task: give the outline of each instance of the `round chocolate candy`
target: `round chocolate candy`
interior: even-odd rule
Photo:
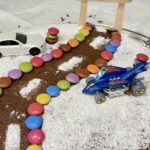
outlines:
[[[33,69],[33,67],[31,63],[27,62],[23,62],[19,65],[19,69],[24,73],[28,73],[32,71]]]
[[[46,43],[49,44],[54,44],[58,42],[58,37],[55,39],[50,39],[46,38]]]
[[[105,49],[110,52],[115,53],[117,51],[117,47],[113,45],[109,45],[105,46]]]
[[[111,32],[112,36],[121,36],[119,32]]]
[[[66,81],[67,79],[70,83],[74,84],[77,84],[80,80],[79,76],[73,73],[70,73],[66,75]]]
[[[79,44],[79,41],[76,39],[70,39],[68,42],[69,45],[74,48],[75,46],[76,48]]]
[[[98,69],[97,65],[91,64],[87,66],[87,70],[93,74],[95,74],[99,72],[99,67]]]
[[[55,27],[52,27],[48,29],[48,33],[52,34],[53,35],[58,35],[60,31],[59,30],[59,29]]]
[[[41,127],[43,122],[42,118],[38,116],[36,116],[32,115],[34,116],[30,116],[25,120],[25,124],[28,129],[32,130],[33,129],[37,129]]]
[[[57,36],[55,35],[53,35],[49,33],[47,33],[47,38],[49,39],[53,39],[51,40],[56,39],[57,39]]]
[[[79,77],[84,78],[88,77],[90,73],[87,69],[82,69],[80,68],[76,70],[76,73]]]
[[[71,50],[71,46],[67,44],[61,44],[59,47],[59,49],[65,52],[69,52]]]
[[[3,92],[1,88],[0,89],[0,97],[3,93]]]
[[[43,93],[39,94],[36,98],[36,101],[41,104],[44,105],[44,104],[48,104],[50,102],[51,98],[51,96],[45,93]]]
[[[28,113],[31,115],[40,115],[44,112],[44,108],[42,104],[38,103],[33,103],[29,105],[28,109]]]
[[[83,34],[85,37],[89,35],[90,34],[89,30],[83,28],[81,29],[80,29],[79,33]]]
[[[69,81],[65,80],[61,80],[57,82],[58,89],[59,88],[62,90],[66,90],[70,89],[70,85],[71,86]]]
[[[51,52],[52,57],[57,58],[58,58],[62,57],[63,53],[60,49],[53,49]]]
[[[9,77],[0,77],[0,88],[7,88],[11,85],[12,81]]]
[[[38,145],[42,144],[43,140],[45,139],[45,135],[43,131],[40,129],[35,129],[31,130],[28,134],[27,138],[29,143],[33,144],[37,144]]]
[[[79,33],[75,35],[75,37],[79,42],[83,42],[85,40],[85,36],[83,34]]]
[[[97,58],[94,63],[96,65],[99,67],[102,67],[107,65],[107,61],[105,59],[101,58]]]
[[[21,71],[17,69],[14,69],[8,72],[8,76],[12,79],[16,80],[21,78],[22,74],[22,72]]]
[[[42,58],[38,57],[33,57],[30,62],[33,66],[37,68],[41,67],[44,63]]]
[[[137,60],[145,62],[149,60],[149,58],[146,54],[140,53],[136,55],[136,58]]]
[[[86,24],[83,28],[84,29],[88,29],[86,30],[92,31],[92,27],[87,25]]]
[[[112,35],[111,40],[115,41],[119,41],[120,42],[121,41],[121,37],[119,36],[113,36]]]
[[[112,52],[107,51],[103,51],[102,53],[101,51],[101,57],[106,60],[109,61],[113,58],[113,56]]]
[[[41,146],[34,144],[29,146],[28,145],[27,150],[42,150]]]
[[[52,60],[52,58],[53,58],[51,54],[47,53],[43,53],[45,54],[42,54],[41,58],[42,58],[44,62],[48,62]]]
[[[121,45],[119,41],[112,41],[111,40],[110,45],[116,46],[117,47]]]
[[[46,93],[50,95],[51,96],[55,97],[59,95],[60,94],[60,90],[57,86],[51,85],[53,86],[49,86],[46,90]]]

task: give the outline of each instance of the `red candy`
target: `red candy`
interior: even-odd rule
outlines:
[[[107,51],[103,51],[102,53],[101,51],[101,57],[108,61],[112,59],[113,57],[113,56],[112,52]]]
[[[37,68],[42,66],[43,64],[44,63],[42,58],[38,57],[33,57],[30,62],[31,62],[32,65]]]
[[[121,37],[119,36],[113,36],[112,35],[111,40],[116,41],[121,41]]]
[[[146,55],[142,53],[140,53],[136,55],[137,60],[146,62],[147,61],[149,60],[149,57]]]
[[[28,137],[27,138],[29,143],[34,144],[39,144],[37,145],[41,144],[42,144],[42,143],[45,138],[44,132],[40,129],[35,129],[31,130],[28,134]]]
[[[59,49],[55,49],[51,51],[51,55],[55,58],[60,58],[63,54],[63,52]]]
[[[41,115],[43,113],[44,109],[43,105],[42,105],[38,103],[33,103],[29,105],[28,109],[28,113],[31,115]]]

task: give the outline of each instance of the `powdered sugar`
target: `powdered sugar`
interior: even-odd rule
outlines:
[[[100,49],[103,45],[107,45],[109,41],[109,39],[105,39],[104,37],[99,36],[95,38],[89,45],[93,47],[95,49]]]
[[[76,56],[72,57],[72,58],[67,61],[69,62],[65,62],[58,67],[58,70],[65,71],[70,71],[75,67],[76,67],[83,61],[83,57],[74,57]]]
[[[23,98],[27,98],[27,97],[31,92],[31,91],[35,89],[40,85],[41,81],[41,79],[36,78],[34,79],[33,79],[30,81],[29,82],[27,85],[28,86],[23,87],[19,92]]]
[[[106,33],[108,31],[102,26],[96,26],[96,30],[99,32],[103,32]]]
[[[85,86],[85,80],[81,80],[81,81],[78,85],[74,86],[67,92],[62,92],[60,96],[53,99],[51,103],[45,107],[44,120],[43,129],[46,134],[46,138],[43,144],[43,149],[45,150],[49,149],[62,150],[70,149],[68,150],[88,150],[95,149],[93,150],[113,149],[118,150],[127,149],[131,150],[144,149],[149,146],[150,136],[149,137],[150,129],[149,130],[150,122],[150,103],[149,99],[150,87],[150,70],[139,75],[145,78],[144,83],[147,89],[146,94],[141,97],[125,96],[115,98],[111,99],[107,97],[107,101],[101,105],[97,105],[94,100],[93,96],[82,94],[82,91]],[[133,65],[134,59],[137,53],[143,52],[150,55],[150,53],[147,48],[143,47],[140,43],[132,39],[127,36],[122,36],[123,41],[117,53],[115,53],[114,58],[109,64],[113,65],[117,65],[123,67],[128,67]]]
[[[20,127],[18,124],[11,124],[7,126],[9,127],[8,128],[6,134],[6,135],[5,150],[20,150],[20,137],[21,139],[20,132],[21,132]]]

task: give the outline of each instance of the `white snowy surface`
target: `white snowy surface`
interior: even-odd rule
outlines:
[[[43,144],[43,149],[45,150],[49,149],[56,150],[67,150],[65,149],[74,150],[101,150],[106,149],[125,150],[123,149],[132,150],[137,150],[143,147],[143,149],[148,147],[150,143],[150,127],[150,93],[150,70],[139,75],[139,77],[144,77],[144,83],[147,89],[147,91],[145,95],[141,97],[125,96],[113,98],[114,99],[107,98],[107,101],[101,105],[97,105],[94,100],[94,97],[92,96],[82,94],[82,91],[85,86],[85,80],[81,80],[81,81],[78,85],[72,86],[70,90],[66,92],[62,92],[60,96],[56,98],[53,98],[52,102],[47,106],[45,108],[43,129],[46,134],[46,138]],[[112,65],[116,65],[122,67],[128,67],[133,65],[135,57],[137,53],[144,53],[150,56],[150,51],[146,48],[145,48],[138,42],[130,38],[126,35],[122,36],[123,41],[121,46],[118,51],[114,56],[114,59],[108,64]]]
[[[30,93],[35,89],[37,89],[40,84],[42,80],[37,78],[30,80],[26,86],[21,88],[19,92],[20,94],[23,98],[27,98]]]
[[[9,127],[8,128],[6,134],[6,135],[5,150],[20,150],[20,141],[21,135],[20,137],[21,130],[19,125],[17,124],[11,124],[7,126]]]
[[[51,103],[45,107],[44,121],[43,128],[46,134],[46,138],[43,144],[43,150],[92,150],[110,150],[108,149],[122,150],[126,149],[131,150],[137,150],[143,146],[145,149],[150,143],[150,97],[150,71],[140,74],[145,78],[144,83],[147,87],[147,91],[145,95],[137,98],[130,96],[126,96],[110,99],[101,105],[97,105],[94,101],[93,96],[85,95],[81,93],[81,92],[85,85],[85,81],[83,80],[77,85],[73,86],[69,91],[60,93],[62,94],[58,97],[53,99]],[[74,36],[78,28],[77,24],[79,13],[79,1],[75,0],[25,0],[27,1],[19,0],[0,0],[0,31],[3,32],[7,31],[31,33],[39,33],[45,36],[48,28],[54,26],[58,27],[60,30],[60,41],[65,41]],[[133,0],[133,4],[127,4],[123,27],[145,34],[150,36],[150,8],[149,10],[150,0]],[[130,38],[126,35],[124,35],[122,45],[119,50],[115,55],[113,60],[108,64],[124,67],[132,66],[136,53],[143,52],[150,56],[150,50],[144,47],[138,42]],[[88,12],[87,20],[94,23],[97,23],[102,20],[106,24],[113,25],[117,4],[90,2]],[[0,76],[7,76],[8,71],[14,68],[18,68],[20,62],[29,60],[31,56],[20,56],[18,57],[5,57],[0,59],[0,64],[6,64],[4,65],[0,65]],[[19,147],[18,142],[20,139],[20,127],[16,126],[10,125],[8,133],[17,137],[17,141],[7,138],[6,142],[11,144],[6,144],[6,150],[15,150],[14,146]],[[65,21],[60,21],[62,16]]]
[[[78,66],[83,60],[83,57],[74,57],[76,56],[72,57],[72,58],[67,61],[69,62],[66,62],[62,63],[59,67],[58,65],[58,70],[65,71],[69,71],[73,70],[73,68]]]
[[[91,46],[95,49],[97,49],[101,48],[102,45],[107,45],[107,44],[109,41],[109,39],[105,39],[104,37],[99,36],[95,38],[90,44],[90,46]]]

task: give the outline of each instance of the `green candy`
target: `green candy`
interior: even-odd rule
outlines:
[[[28,73],[32,71],[33,69],[32,63],[31,65],[29,62],[24,62],[19,65],[19,69],[24,73]]]
[[[62,90],[66,90],[70,89],[71,84],[70,86],[70,84],[71,83],[66,80],[60,80],[57,84],[58,88],[60,88]]]
[[[47,33],[47,38],[50,39],[57,39],[57,36],[55,35],[53,35],[49,33]]]
[[[3,93],[3,92],[1,88],[0,89],[0,97]]]
[[[75,37],[79,42],[83,42],[85,40],[85,36],[83,34],[79,33],[75,35]]]

